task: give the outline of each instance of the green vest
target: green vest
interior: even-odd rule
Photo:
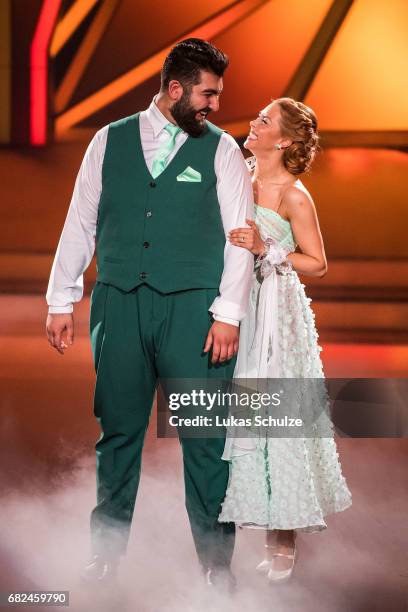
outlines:
[[[189,137],[166,168],[157,178],[153,179],[146,165],[141,144],[139,124],[139,113],[112,123],[109,127],[102,171],[102,191],[100,199],[96,234],[97,280],[128,292],[143,282],[164,293],[196,288],[218,288],[223,270],[223,259],[225,239],[216,188],[217,179],[214,168],[214,161],[222,130],[207,121],[208,130],[198,138]],[[176,179],[189,166],[201,174],[201,182],[180,181]]]

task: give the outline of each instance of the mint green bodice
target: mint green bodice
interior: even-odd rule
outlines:
[[[255,204],[255,217],[254,219],[260,230],[262,238],[271,237],[278,241],[283,246],[293,252],[296,248],[296,243],[292,231],[291,224],[280,215],[273,210]]]

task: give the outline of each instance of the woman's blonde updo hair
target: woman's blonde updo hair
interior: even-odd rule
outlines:
[[[289,147],[285,148],[283,156],[283,162],[287,170],[294,175],[298,175],[308,171],[313,161],[318,149],[319,137],[317,131],[317,118],[313,110],[309,107],[300,102],[288,97],[285,97],[272,100],[279,104],[281,117],[280,121],[282,136],[290,138],[293,142]]]

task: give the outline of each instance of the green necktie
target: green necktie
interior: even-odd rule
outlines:
[[[169,122],[164,128],[168,133],[170,137],[166,143],[160,147],[153,160],[152,169],[151,173],[154,179],[161,174],[165,168],[167,164],[168,157],[174,148],[177,135],[181,130],[181,128]]]

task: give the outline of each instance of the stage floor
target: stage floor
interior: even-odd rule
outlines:
[[[234,600],[208,600],[198,569],[185,511],[180,450],[177,440],[156,438],[156,415],[154,410],[146,441],[141,482],[136,508],[128,556],[122,570],[123,598],[120,603],[101,602],[78,586],[78,570],[88,556],[88,519],[95,495],[93,445],[99,433],[92,413],[93,371],[89,341],[83,320],[73,347],[63,357],[49,347],[44,334],[45,307],[27,297],[14,312],[5,312],[0,328],[0,400],[1,404],[0,443],[2,502],[0,509],[0,522],[2,526],[0,590],[70,590],[72,611],[114,610],[185,612],[211,609],[227,611],[243,607],[250,611],[342,612],[405,611],[407,607],[408,574],[406,521],[408,501],[406,470],[408,455],[408,439],[337,438],[344,473],[353,496],[352,508],[327,518],[328,529],[318,534],[300,534],[297,565],[290,584],[271,587],[253,571],[262,554],[263,537],[260,531],[239,530],[233,564],[240,588]],[[406,377],[408,368],[408,346],[335,344],[324,344],[322,353],[326,375],[333,377]]]

